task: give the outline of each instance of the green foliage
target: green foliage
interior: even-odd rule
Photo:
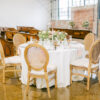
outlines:
[[[73,21],[70,21],[69,24],[72,28],[76,25],[75,24]]]
[[[63,41],[66,37],[67,34],[66,34],[62,32],[58,35],[58,40]]]
[[[86,21],[84,23],[83,21],[82,27],[87,28],[89,27],[89,23],[90,22]]]
[[[59,39],[57,40],[63,41],[66,37],[67,33],[63,32],[55,31],[51,32],[53,31],[40,31],[38,35],[41,40],[44,41],[45,39],[49,39],[52,40],[52,39],[54,40]]]
[[[49,33],[48,31],[40,31],[38,35],[41,40],[43,40],[48,39]]]

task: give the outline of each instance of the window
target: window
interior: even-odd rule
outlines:
[[[73,7],[80,6],[84,6],[84,1],[86,0],[73,0]]]
[[[71,13],[71,8],[70,7],[72,6],[72,2],[71,1],[73,0],[59,0],[59,20],[65,20],[70,19],[71,14],[70,11]]]
[[[93,5],[97,3],[97,0],[85,0],[85,5]]]
[[[97,0],[58,0],[59,4],[58,2],[59,6],[58,4],[58,19],[61,20],[71,20],[71,8],[73,7],[84,6],[97,4]]]

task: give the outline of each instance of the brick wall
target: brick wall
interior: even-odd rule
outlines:
[[[62,20],[52,20],[52,26],[55,28],[68,28],[69,22],[70,21]]]
[[[85,7],[76,7],[72,8],[72,19],[75,23],[75,27],[78,29],[84,29],[82,26],[83,22],[88,21],[89,23],[89,29],[93,31],[93,32],[97,31],[93,28],[96,26],[97,12],[96,14],[97,10],[96,11],[97,6],[87,6]]]
[[[96,33],[97,17],[97,6],[86,6],[84,7],[73,7],[72,10],[72,21],[76,22],[75,23],[75,29],[85,29],[82,27],[82,23],[85,21],[89,21],[90,25],[89,24],[89,29],[94,33]],[[60,28],[70,28],[69,23],[69,21],[67,20],[54,20],[52,21],[53,27]]]

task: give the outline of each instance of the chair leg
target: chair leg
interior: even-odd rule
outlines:
[[[98,71],[98,75],[99,85],[100,83],[100,71]]]
[[[57,88],[57,71],[55,74],[55,88]]]
[[[51,98],[49,85],[48,77],[47,73],[45,73],[45,77],[47,88],[49,98]]]
[[[17,77],[17,73],[15,65],[14,68],[14,76]]]
[[[34,85],[36,85],[36,78],[32,79],[34,80]]]
[[[26,90],[26,95],[28,96],[29,85],[30,79],[30,74],[28,73],[27,85]]]
[[[87,90],[89,90],[90,86],[90,71],[88,71],[87,83]]]
[[[3,70],[3,83],[5,83],[5,67]]]
[[[91,71],[91,79],[93,77],[93,73]]]
[[[70,84],[72,84],[72,66],[70,64]]]

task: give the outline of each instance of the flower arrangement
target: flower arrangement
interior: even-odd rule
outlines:
[[[53,35],[53,40],[56,40],[58,38],[59,32],[60,31],[54,31],[52,35]]]
[[[64,41],[64,40],[66,37],[67,33],[61,32],[60,33],[58,36],[58,40],[63,41]]]
[[[84,23],[83,21],[82,27],[87,28],[89,27],[89,23],[90,22],[86,21]]]
[[[49,36],[49,32],[47,31],[40,31],[38,35],[41,40],[44,41],[46,38],[47,40]]]
[[[54,40],[58,39],[58,40],[62,41],[66,38],[67,34],[68,33],[56,31],[51,32],[53,31],[40,31],[38,35],[41,40],[44,41],[45,39]]]
[[[73,21],[70,21],[69,24],[72,28],[76,25],[75,24]]]

